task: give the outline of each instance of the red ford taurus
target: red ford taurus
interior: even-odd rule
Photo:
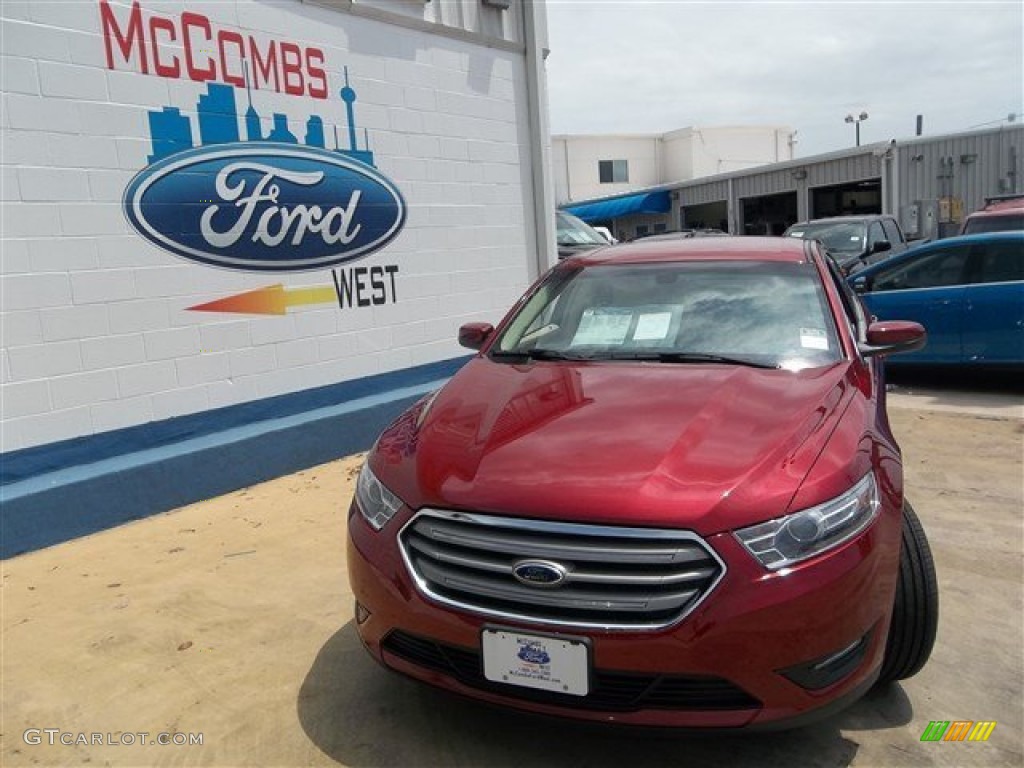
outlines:
[[[479,322],[462,327],[459,341],[479,352],[443,388],[413,406],[380,435],[361,472],[349,517],[349,566],[359,634],[371,655],[387,667],[428,683],[494,704],[589,720],[686,727],[791,727],[840,709],[877,683],[907,678],[923,666],[934,642],[938,609],[934,567],[921,524],[904,497],[901,457],[887,420],[881,357],[922,346],[925,330],[910,322],[872,323],[818,244],[801,240],[726,237],[616,246],[562,262],[536,283],[496,328]]]

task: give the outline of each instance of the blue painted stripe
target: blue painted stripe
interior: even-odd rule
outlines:
[[[148,444],[153,435],[128,434],[131,439],[120,444],[145,445],[137,450],[97,457],[76,441],[79,462],[37,473],[0,487],[0,558],[7,558],[219,495],[367,449],[383,428],[424,394],[442,385],[467,357],[347,383],[346,392],[362,394],[295,413],[296,404],[320,401],[325,393],[303,393],[262,403],[258,411],[267,417],[237,424],[238,410],[215,419],[223,428],[159,444]],[[147,425],[165,434],[166,424]],[[248,403],[243,412],[250,415],[255,412]],[[337,397],[338,387],[331,387],[332,396]]]
[[[306,412],[382,392],[451,376],[468,360],[467,356],[283,395],[146,424],[9,452],[0,455],[0,485],[6,485],[65,468],[95,462],[245,425],[260,421]]]
[[[81,482],[102,474],[122,472],[166,460],[179,455],[222,447],[231,443],[294,429],[318,420],[334,418],[360,410],[374,408],[400,400],[414,399],[441,387],[448,379],[438,379],[422,385],[398,389],[387,393],[361,398],[334,406],[317,409],[306,413],[264,421],[186,440],[171,445],[157,447],[48,473],[7,485],[0,492],[3,502],[11,501],[60,486]]]

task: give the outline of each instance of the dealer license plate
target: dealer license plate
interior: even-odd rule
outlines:
[[[589,690],[589,669],[588,646],[581,640],[569,638],[531,635],[512,631],[484,630],[482,634],[482,656],[485,677],[491,681],[585,697]]]

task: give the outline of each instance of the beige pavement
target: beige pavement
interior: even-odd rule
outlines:
[[[1014,419],[1024,419],[1024,399],[1019,394],[1003,392],[975,392],[946,388],[923,387],[900,385],[889,392],[887,398],[890,408],[898,408]]]
[[[344,558],[345,518],[358,456],[340,461],[2,563],[2,765],[435,766],[720,766],[1022,765],[1022,689],[1024,681],[1022,423],[1015,419],[984,418],[895,407],[891,418],[905,453],[909,494],[923,519],[937,557],[942,599],[940,634],[931,665],[906,684],[875,692],[846,712],[817,726],[783,734],[701,736],[602,728],[518,715],[455,699],[389,674],[366,658],[353,629]],[[989,743],[920,743],[928,720],[997,720]],[[160,732],[202,734],[202,746],[150,745]],[[92,735],[136,743],[63,746],[58,741]],[[38,744],[25,744],[25,729],[59,729],[52,747],[43,731]]]

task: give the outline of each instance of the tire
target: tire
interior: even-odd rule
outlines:
[[[909,502],[904,501],[901,555],[892,617],[884,656],[878,682],[884,684],[908,678],[919,672],[930,656],[936,637],[939,613],[937,580],[932,555],[921,523]]]

